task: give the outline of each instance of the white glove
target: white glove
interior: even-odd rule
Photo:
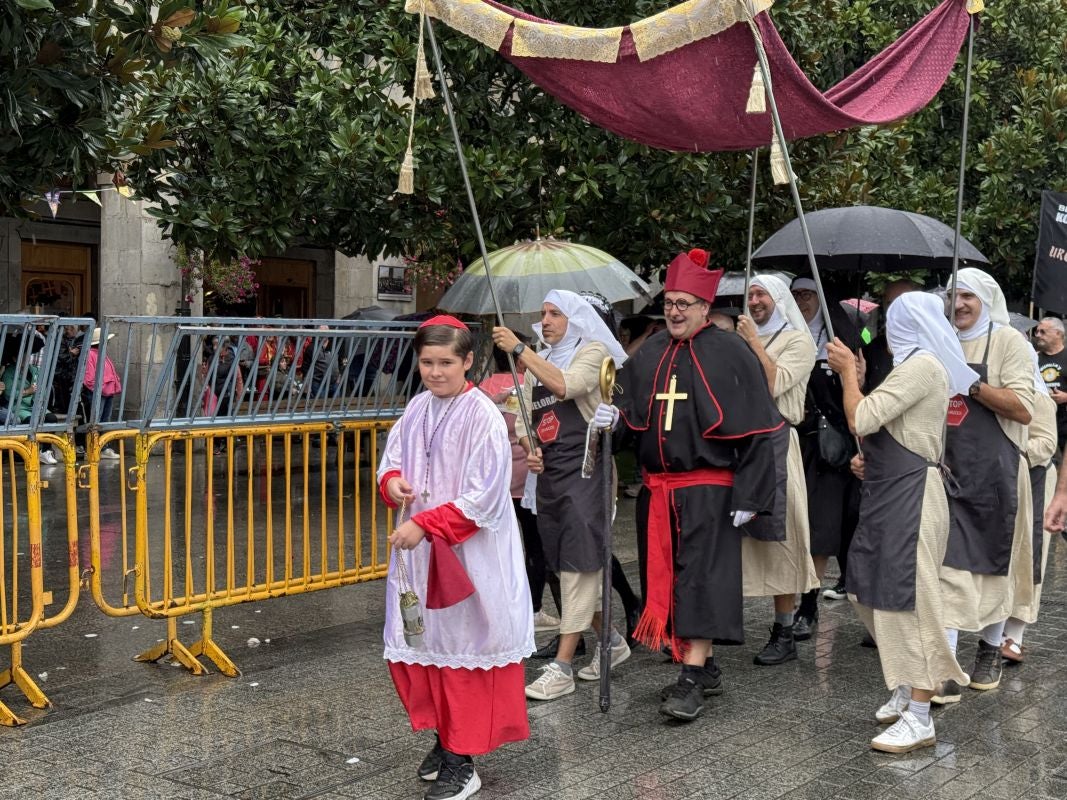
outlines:
[[[595,410],[592,420],[593,424],[599,428],[605,428],[614,427],[619,415],[619,411],[615,406],[608,404],[600,403]]]
[[[743,526],[755,518],[757,512],[739,510],[734,512],[733,513],[733,526],[738,527]]]

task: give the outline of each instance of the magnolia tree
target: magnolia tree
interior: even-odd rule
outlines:
[[[172,146],[164,119],[145,126],[125,124],[116,114],[153,91],[145,76],[174,68],[195,76],[211,66],[228,48],[247,42],[237,33],[244,11],[222,2],[195,3],[190,0],[106,2],[102,0],[7,0],[0,8],[0,216],[21,216],[29,213],[27,206],[58,186],[68,190],[95,189],[98,172],[111,172],[120,162]]]

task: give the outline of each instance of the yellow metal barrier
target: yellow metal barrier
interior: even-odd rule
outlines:
[[[168,655],[197,675],[206,671],[198,657],[207,657],[222,673],[236,677],[240,671],[212,639],[212,615],[216,608],[342,586],[383,577],[387,573],[390,514],[378,496],[375,474],[380,437],[390,428],[391,420],[336,423],[315,422],[250,426],[230,431],[114,431],[90,436],[87,445],[88,462],[80,479],[90,490],[92,557],[89,584],[98,606],[112,617],[136,614],[167,620],[166,640],[135,659],[152,662]],[[201,639],[188,646],[178,640],[176,618],[196,612],[203,616]],[[109,530],[111,553],[103,552],[109,540],[101,536],[101,492],[108,496],[110,515],[118,520]],[[119,454],[117,475],[100,464],[100,453],[109,447]],[[104,596],[122,578],[121,601]],[[107,470],[108,481],[101,482],[102,470]]]
[[[67,579],[66,598],[59,612],[45,615],[38,625],[39,629],[51,628],[65,621],[73,612],[80,598],[80,571],[77,469],[74,443],[72,437],[53,434],[38,434],[37,439],[38,456],[42,445],[49,445],[60,453],[63,465],[64,497],[66,517],[66,543]],[[45,607],[52,606],[58,587],[49,585],[45,575],[44,598]],[[39,482],[42,489],[49,489],[49,482],[43,480]],[[45,541],[45,550],[50,548]]]
[[[0,689],[14,682],[34,707],[42,708],[50,705],[47,699],[22,665],[22,642],[42,621],[44,614],[41,490],[37,442],[4,437],[0,442],[0,645],[9,645],[11,649],[10,665],[0,674]],[[11,726],[24,723],[5,705],[0,702],[0,724]],[[28,604],[29,614],[24,613]]]

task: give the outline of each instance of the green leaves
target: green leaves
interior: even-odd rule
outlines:
[[[51,1],[49,0],[16,0],[16,5],[21,8],[30,11],[49,10],[54,11],[55,9]]]
[[[125,169],[137,191],[159,204],[153,212],[170,238],[221,256],[278,252],[295,244],[322,245],[351,253],[407,255],[446,271],[476,256],[473,227],[441,98],[419,104],[414,129],[415,195],[394,194],[407,140],[417,27],[399,4],[365,0],[230,2],[94,2],[77,26],[73,15],[30,12],[25,2],[0,6],[0,195],[38,190],[60,177],[88,181],[115,155],[137,156]],[[727,269],[744,266],[750,153],[678,154],[648,149],[595,128],[539,90],[496,54],[438,23],[434,28],[444,57],[487,246],[496,248],[541,233],[595,244],[645,273],[655,272],[683,247],[704,246]],[[1067,26],[1061,0],[1032,0],[1023,6],[988,3],[977,37],[963,231],[1023,293],[1027,291],[1040,189],[1067,189],[1067,80],[1063,72]],[[910,209],[953,222],[962,113],[963,59],[931,105],[908,120],[882,128],[855,129],[790,144],[806,209],[866,203]],[[826,90],[869,59],[930,9],[930,0],[781,0],[772,13],[794,56],[816,85]],[[527,0],[522,8],[539,16],[579,25],[623,24],[670,7],[672,0]],[[788,189],[771,184],[765,151],[761,156],[756,216],[757,243],[796,215]],[[56,62],[38,62],[55,44],[63,54]]]
[[[129,106],[151,91],[147,73],[156,67],[180,68],[193,74],[224,58],[231,48],[246,46],[251,41],[235,33],[245,13],[243,9],[230,9],[227,0],[203,3],[201,12],[191,0],[169,0],[161,4],[136,0],[121,4],[104,0],[68,0],[57,7],[45,0],[17,0],[0,7],[0,215],[20,216],[26,213],[22,202],[58,185],[95,188],[97,173],[110,171],[114,160],[134,154],[148,154],[175,145],[167,135],[165,119],[141,138],[131,138],[125,117]],[[160,47],[156,39],[167,41],[169,47]],[[210,25],[215,32],[201,33]]]

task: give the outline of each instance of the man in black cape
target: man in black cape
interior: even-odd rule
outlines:
[[[676,257],[668,268],[664,306],[667,330],[654,335],[635,353],[619,375],[620,388],[616,400],[626,426],[640,433],[639,458],[651,496],[648,518],[648,595],[635,637],[653,649],[669,643],[674,659],[684,662],[679,680],[665,691],[661,712],[676,719],[693,720],[702,712],[705,696],[721,693],[721,676],[711,657],[713,640],[743,642],[741,544],[740,526],[757,514],[772,513],[776,487],[775,452],[770,434],[783,424],[771,398],[760,362],[742,338],[709,325],[705,319],[723,271],[708,271],[706,251],[694,250]]]

